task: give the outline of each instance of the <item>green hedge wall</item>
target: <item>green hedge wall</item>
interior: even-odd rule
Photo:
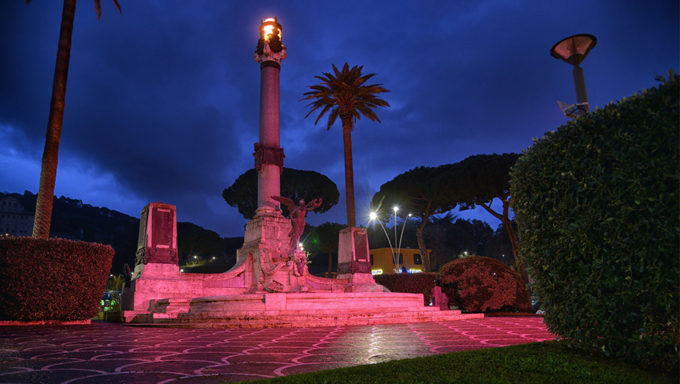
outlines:
[[[392,292],[415,293],[422,293],[424,296],[424,304],[429,305],[432,295],[432,291],[434,287],[434,283],[436,278],[436,273],[430,272],[423,272],[425,273],[405,274],[394,274],[378,275],[374,276],[374,280],[379,284],[384,286]]]
[[[531,306],[530,295],[525,284],[520,276],[502,262],[493,258],[478,256],[471,256],[452,261],[441,267],[439,274],[442,284],[446,287],[455,287],[456,292],[453,297],[447,292],[450,302],[469,312],[480,312],[495,311],[503,309],[512,309],[524,312],[531,312]]]
[[[28,237],[0,239],[0,320],[32,321],[53,320],[65,321],[90,319],[97,314],[102,296],[105,290],[114,252],[113,248],[107,245],[60,239],[39,240]]]
[[[547,134],[521,155],[512,172],[511,191],[513,206],[520,232],[520,252],[536,281],[535,290],[539,295],[546,311],[545,321],[551,331],[570,339],[576,346],[604,351],[608,355],[624,357],[630,361],[660,361],[669,356],[677,363],[678,343],[678,316],[680,259],[679,238],[680,229],[679,184],[679,76],[671,73],[661,85],[594,111]]]

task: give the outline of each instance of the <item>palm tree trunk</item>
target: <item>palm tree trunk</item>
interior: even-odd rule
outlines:
[[[76,4],[76,0],[65,0],[63,10],[55,71],[46,138],[42,161],[39,189],[37,198],[33,232],[33,238],[47,239],[49,237],[53,204],[53,197],[57,170],[58,154],[65,104],[65,97],[71,45],[71,40]]]
[[[424,238],[424,230],[429,218],[429,214],[427,217],[421,217],[422,220],[416,231],[417,242],[423,263],[424,272],[430,272],[431,265],[426,245]]]
[[[332,270],[333,264],[333,256],[332,249],[329,248],[328,251],[328,277],[331,277]]]
[[[345,169],[345,180],[346,198],[347,220],[348,227],[356,227],[355,214],[354,187],[353,182],[353,170],[352,149],[351,132],[353,124],[351,118],[342,117],[344,151]]]

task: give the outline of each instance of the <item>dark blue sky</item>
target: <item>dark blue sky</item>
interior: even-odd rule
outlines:
[[[56,193],[136,216],[149,201],[176,204],[180,221],[190,221],[226,236],[242,236],[245,219],[223,201],[220,192],[253,165],[253,143],[258,140],[259,66],[253,59],[260,19],[275,15],[283,26],[283,40],[289,52],[281,70],[281,139],[287,167],[313,170],[329,176],[341,190],[341,202],[326,214],[311,215],[309,222],[345,221],[343,152],[340,123],[327,132],[324,124],[314,125],[300,99],[316,75],[346,61],[363,67],[391,92],[383,96],[392,107],[378,111],[382,124],[358,120],[353,135],[358,224],[367,223],[370,198],[384,182],[413,167],[459,162],[470,155],[523,151],[535,139],[567,122],[555,100],[576,102],[570,66],[549,56],[549,50],[556,41],[576,33],[593,33],[599,41],[583,64],[590,106],[602,106],[657,84],[654,77],[678,69],[678,2],[674,0],[629,1],[316,1],[256,2],[119,0],[124,12],[118,14],[111,1],[103,0],[103,18],[97,22],[92,1],[80,0],[76,12]],[[0,1],[0,192],[37,192],[61,15],[61,2],[42,0],[27,5],[22,1]],[[495,228],[499,222],[479,210],[460,215],[485,219]]]

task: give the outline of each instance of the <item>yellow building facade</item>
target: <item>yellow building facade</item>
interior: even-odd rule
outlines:
[[[424,272],[424,261],[418,249],[403,248],[399,250],[398,255],[397,266],[394,259],[392,248],[378,248],[369,250],[372,273],[374,275],[400,273],[404,267],[408,273],[417,273]],[[431,250],[428,250],[426,257],[430,256]],[[394,253],[398,252],[395,248]]]

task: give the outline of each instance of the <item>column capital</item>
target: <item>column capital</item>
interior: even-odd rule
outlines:
[[[270,43],[269,41],[264,42],[261,38],[258,42],[258,46],[255,52],[255,61],[259,63],[264,67],[266,62],[274,62],[280,66],[281,61],[287,57],[287,51],[285,46],[279,41]]]
[[[262,168],[263,164],[271,164],[279,166],[283,172],[283,160],[285,156],[283,152],[283,148],[277,147],[271,147],[265,146],[260,143],[254,143],[255,150],[254,154],[255,160],[255,167],[258,172],[260,172]]]

